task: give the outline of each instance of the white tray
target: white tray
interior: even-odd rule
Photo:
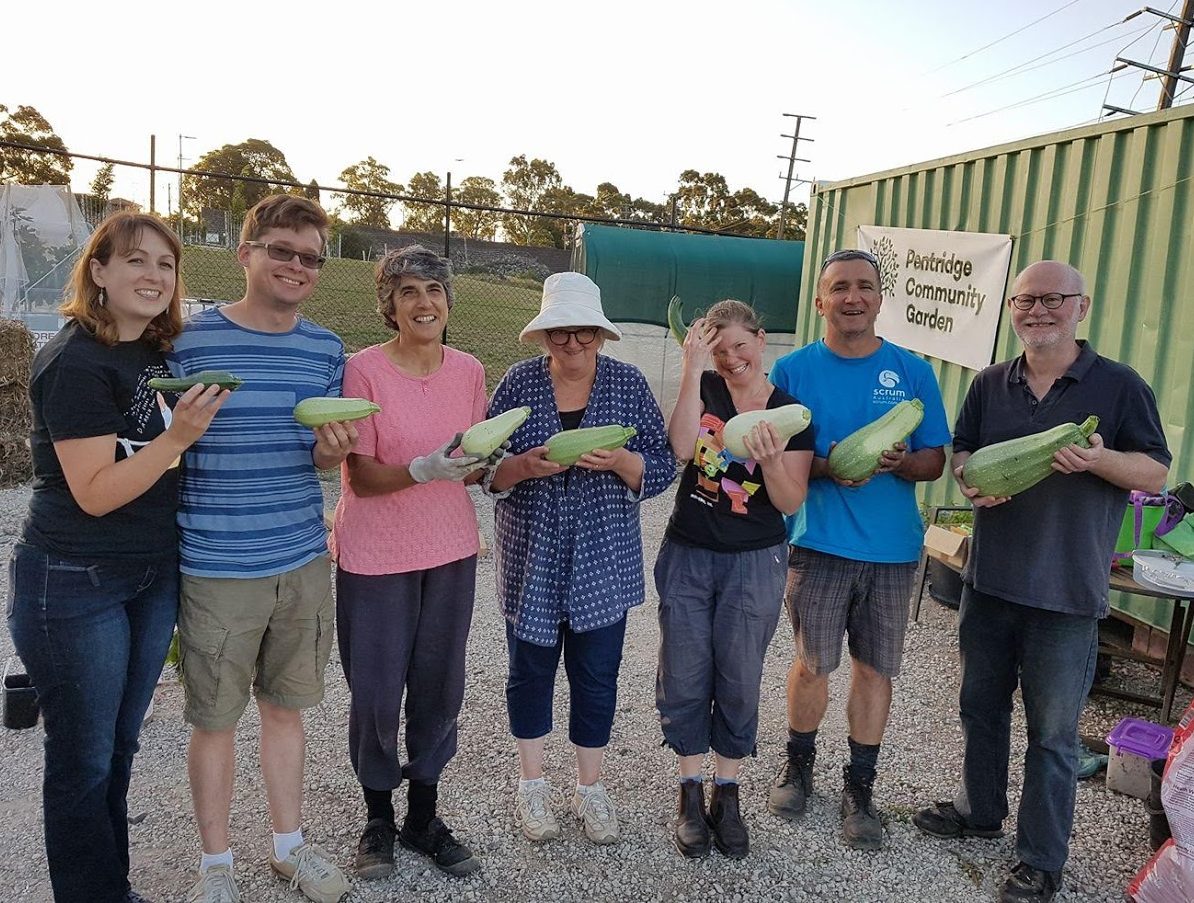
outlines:
[[[1173,593],[1177,596],[1194,596],[1194,562],[1173,553],[1146,550],[1133,552],[1133,577],[1137,582],[1150,588]]]

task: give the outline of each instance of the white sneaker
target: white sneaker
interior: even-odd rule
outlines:
[[[336,903],[351,890],[351,885],[342,872],[322,849],[311,843],[304,843],[292,850],[284,860],[279,860],[270,854],[269,862],[274,871],[290,881],[291,888],[300,890],[309,899],[318,903]]]
[[[544,782],[524,791],[520,786],[516,792],[515,823],[530,841],[540,842],[559,838],[560,831],[558,822],[552,810],[552,793]]]
[[[224,865],[213,865],[201,873],[198,880],[191,890],[187,898],[188,903],[240,903],[241,899],[231,867]]]
[[[591,842],[602,845],[615,843],[620,837],[615,807],[601,782],[595,782],[586,793],[576,790],[571,802],[571,812],[582,821],[585,833]]]

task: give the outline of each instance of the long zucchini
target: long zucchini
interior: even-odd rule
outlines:
[[[172,378],[154,377],[147,381],[149,388],[159,391],[181,394],[196,385],[209,386],[214,384],[220,386],[221,390],[228,390],[233,391],[243,385],[244,380],[226,371],[203,371],[181,378]]]
[[[1081,425],[1066,423],[1038,433],[989,445],[975,451],[963,465],[962,479],[967,486],[979,490],[980,495],[992,497],[1008,497],[1024,491],[1053,474],[1052,464],[1055,452],[1072,444],[1085,448],[1090,447],[1089,437],[1097,430],[1098,416],[1090,415]]]
[[[839,479],[855,482],[867,479],[878,469],[882,453],[908,437],[919,425],[923,417],[923,403],[918,399],[911,399],[896,404],[880,417],[838,442],[831,451],[828,458],[828,467],[831,474]]]
[[[584,455],[597,449],[612,450],[623,447],[636,433],[635,428],[615,424],[602,426],[560,431],[548,439],[545,444],[548,450],[547,459],[562,466],[572,466]]]
[[[381,411],[381,407],[368,399],[332,397],[310,397],[298,403],[293,410],[293,415],[296,421],[304,426],[313,428],[334,422],[342,422],[359,420]]]

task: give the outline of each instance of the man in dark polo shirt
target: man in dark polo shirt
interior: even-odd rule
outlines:
[[[1108,568],[1130,489],[1161,490],[1171,461],[1152,390],[1131,368],[1100,356],[1075,334],[1091,305],[1081,273],[1063,262],[1041,261],[1028,266],[1015,280],[1008,303],[1013,327],[1025,348],[1020,358],[988,367],[974,379],[956,423],[951,466],[962,491],[975,506],[975,526],[959,617],[959,643],[962,667],[960,713],[965,743],[961,785],[955,799],[919,811],[912,820],[923,831],[941,837],[999,837],[1008,811],[1007,782],[1013,692],[1019,680],[1024,701],[1029,739],[1017,825],[1017,859],[999,898],[1006,903],[1051,900],[1060,887],[1073,819],[1076,784],[1078,718],[1095,672],[1098,619],[1108,614]],[[1012,498],[981,497],[962,481],[962,466],[973,451],[1000,441],[1036,433],[1066,422],[1079,423],[1094,413],[1100,420],[1088,450],[1073,444],[1055,453],[1052,476]]]

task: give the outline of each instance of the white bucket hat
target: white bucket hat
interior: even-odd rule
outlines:
[[[608,339],[616,341],[621,338],[621,331],[605,317],[602,307],[599,287],[584,274],[573,272],[563,272],[549,276],[544,283],[540,312],[520,333],[520,342],[536,342],[542,337],[537,334],[556,328],[574,328],[588,326],[599,328]]]

